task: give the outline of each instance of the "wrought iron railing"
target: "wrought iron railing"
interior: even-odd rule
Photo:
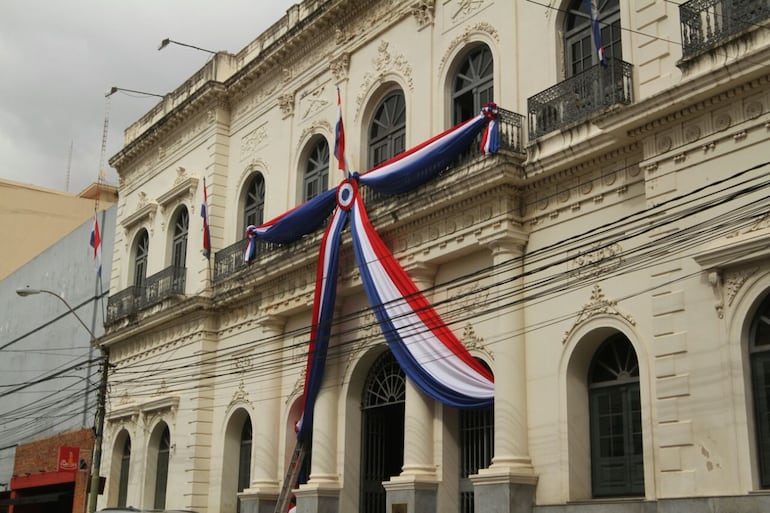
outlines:
[[[633,100],[632,65],[619,59],[609,58],[606,66],[596,65],[533,96],[528,99],[529,140],[533,140],[547,133],[577,122],[583,121],[595,113],[617,104],[630,104]]]
[[[186,273],[186,267],[181,267],[171,266],[145,279],[144,292],[140,297],[140,308],[150,306],[159,302],[171,296],[178,295],[183,295],[185,291]]]
[[[499,108],[498,119],[498,131],[501,150],[521,154],[525,153],[523,142],[523,116],[514,112]],[[244,260],[244,252],[248,241],[244,238],[220,250],[215,253],[214,274],[214,282],[220,282],[248,267]],[[270,243],[257,239],[256,244],[256,261],[282,249],[290,248],[297,249],[298,242],[290,244],[280,244]],[[458,158],[449,168],[457,167],[471,161],[481,157],[479,140],[474,142],[465,154]],[[372,206],[386,197],[367,188],[363,188],[362,193],[367,204]]]
[[[137,287],[131,286],[109,297],[107,307],[107,324],[124,318],[136,313],[138,305],[137,296]]]
[[[682,43],[682,55],[685,59],[721,45],[733,36],[759,24],[770,17],[770,3],[766,0],[691,0],[679,6]]]

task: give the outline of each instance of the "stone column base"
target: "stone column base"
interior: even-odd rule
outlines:
[[[277,489],[267,490],[261,490],[247,489],[238,494],[241,504],[240,513],[274,513],[279,492]]]
[[[387,495],[386,508],[386,513],[437,513],[437,495],[438,483],[436,479],[422,476],[403,475],[394,477],[388,482],[383,483]]]
[[[477,474],[469,477],[474,486],[474,507],[476,512],[514,513],[532,513],[534,504],[537,477],[530,474],[519,474],[503,471],[496,471],[490,468],[482,470]]]
[[[327,483],[321,484],[314,484],[311,477],[311,482],[301,485],[298,490],[294,490],[297,501],[297,510],[303,513],[339,513],[340,509],[340,500],[339,502],[340,489],[340,485]]]

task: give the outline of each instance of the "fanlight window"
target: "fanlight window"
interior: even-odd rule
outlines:
[[[594,497],[621,496],[638,496],[644,494],[644,478],[639,377],[639,369],[636,353],[626,337],[618,334],[603,342],[594,356],[589,372],[589,395],[592,467],[592,487]]]
[[[599,58],[592,37],[592,24],[590,14],[585,8],[583,0],[572,0],[565,19],[564,41],[566,69],[568,77],[576,75],[599,63]],[[622,60],[620,13],[619,0],[598,0],[599,14],[599,24],[602,44],[607,59],[614,57]]]
[[[406,142],[406,111],[404,94],[400,91],[388,94],[377,109],[369,129],[369,168],[374,167],[404,151]]]
[[[328,188],[329,160],[330,156],[328,144],[324,138],[319,138],[317,143],[313,147],[310,152],[306,165],[304,177],[304,193],[303,200],[308,201]]]
[[[494,100],[493,65],[493,58],[490,49],[485,45],[481,45],[469,53],[460,66],[454,78],[452,98],[453,102],[453,122],[456,124],[466,120],[476,115],[484,105]]]
[[[247,226],[252,225],[259,226],[264,222],[265,192],[265,183],[262,174],[256,174],[250,181],[246,189],[246,195],[244,207],[244,221],[243,232]]]

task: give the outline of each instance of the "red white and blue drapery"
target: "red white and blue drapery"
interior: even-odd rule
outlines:
[[[431,306],[379,237],[370,222],[358,186],[367,186],[379,193],[394,195],[409,191],[433,178],[466,150],[481,131],[482,153],[494,153],[498,150],[497,107],[489,103],[479,115],[450,129],[362,174],[346,172],[346,178],[336,189],[327,191],[282,215],[259,226],[250,226],[247,230],[248,245],[244,256],[247,262],[255,257],[256,239],[278,243],[292,242],[313,231],[332,215],[322,239],[318,263],[310,342],[305,377],[303,415],[298,425],[298,438],[302,440],[312,431],[314,405],[322,382],[333,319],[341,234],[347,222],[351,223],[353,247],[365,291],[387,343],[406,375],[429,397],[454,407],[477,408],[492,405],[494,396],[493,375],[472,357]]]

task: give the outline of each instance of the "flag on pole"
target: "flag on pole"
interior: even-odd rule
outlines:
[[[598,0],[583,0],[583,4],[590,14],[593,38],[599,61],[603,66],[607,65],[606,53],[601,38],[601,31],[599,21],[600,14],[598,4]]]
[[[203,179],[203,201],[201,207],[201,216],[203,219],[203,246],[202,253],[206,258],[210,258],[211,250],[211,246],[209,222],[208,212],[207,195],[207,189],[205,177]]]
[[[338,119],[335,128],[335,142],[334,153],[335,157],[338,161],[338,169],[342,171],[347,178],[347,166],[344,154],[345,150],[345,140],[341,104],[341,100],[339,88],[337,88],[338,98],[337,97],[338,111]]]
[[[95,266],[98,276],[101,276],[102,263],[101,252],[101,240],[97,215],[94,211],[94,216],[92,229],[90,237],[90,245],[92,248],[92,252]]]

